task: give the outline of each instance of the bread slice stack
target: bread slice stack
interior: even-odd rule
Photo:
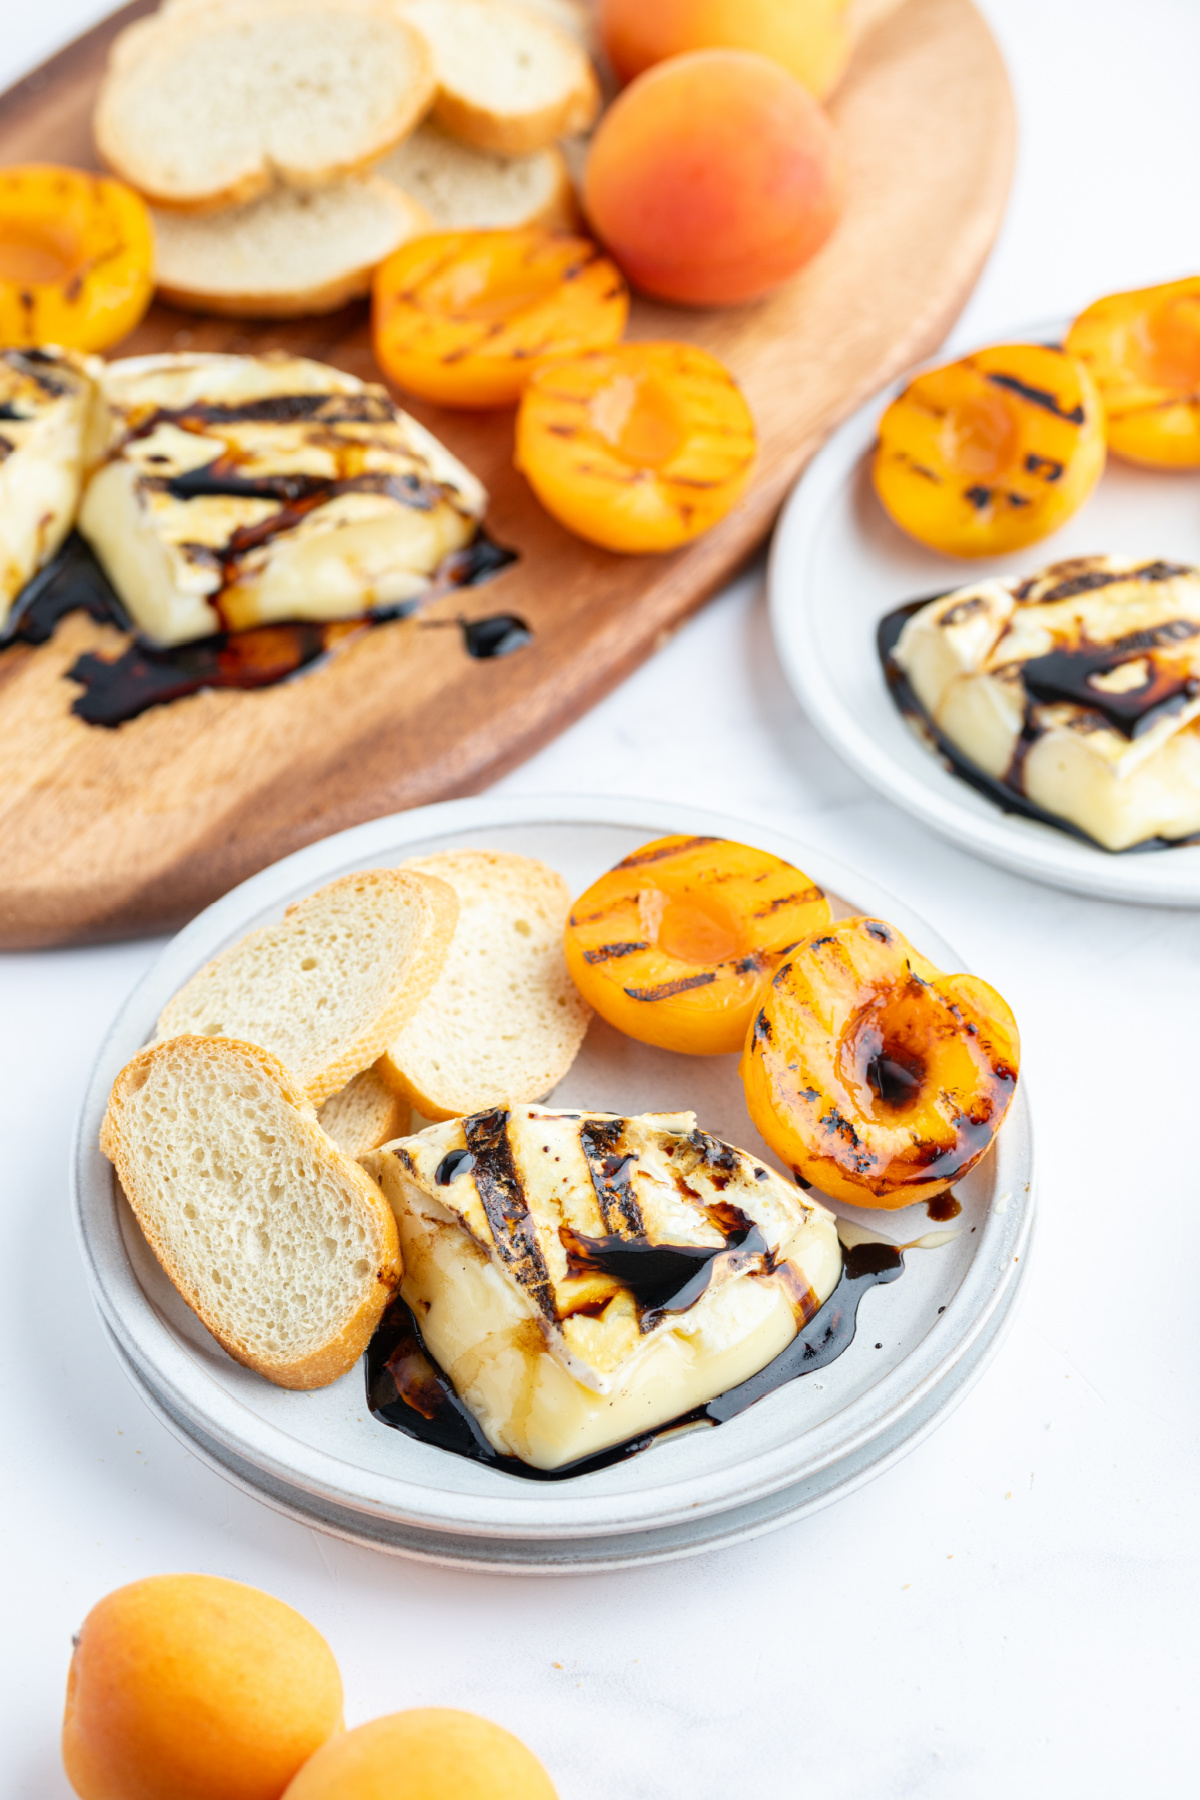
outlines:
[[[93,119],[97,144],[108,165],[147,198],[155,214],[159,289],[172,303],[214,313],[283,317],[330,310],[369,290],[372,269],[403,242],[427,230],[571,222],[573,196],[557,139],[588,128],[600,104],[596,77],[567,0],[210,0],[168,0],[158,12],[126,28],[115,41]]]

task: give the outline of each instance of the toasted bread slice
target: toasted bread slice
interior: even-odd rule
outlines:
[[[289,1068],[308,1101],[317,1106],[376,1060],[424,999],[439,974],[453,934],[458,910],[454,890],[445,882],[415,871],[367,870],[342,877],[289,908],[280,922],[254,931],[207,964],[167,1004],[158,1021],[156,1042],[186,1034],[241,1039],[270,1051]]]
[[[507,229],[533,225],[567,229],[578,223],[574,191],[563,154],[555,147],[518,157],[505,157],[462,143],[433,122],[426,122],[378,164],[376,174],[399,188],[428,214],[437,230]]]
[[[356,1075],[345,1087],[324,1102],[317,1113],[317,1122],[344,1154],[356,1159],[400,1136],[406,1135],[411,1130],[411,1110],[406,1099],[386,1083],[375,1067]]]
[[[321,1131],[301,1089],[278,1059],[253,1044],[185,1035],[148,1048],[127,1064],[115,1081],[100,1138],[153,1252],[184,1299],[230,1356],[285,1388],[320,1388],[347,1372],[361,1355],[401,1274],[395,1219],[374,1182]]]
[[[386,0],[256,0],[252,7],[226,3],[183,7],[136,22],[116,39],[94,114],[95,141],[105,161],[158,207],[203,211],[244,204],[279,185],[308,189],[324,186],[362,169],[402,139],[426,112],[434,94],[434,67],[425,41]]]
[[[561,876],[538,861],[510,854],[461,849],[405,862],[403,871],[441,879],[453,888],[459,903],[458,924],[439,977],[422,1004],[390,1042],[378,1069],[426,1119],[442,1120],[475,1113],[503,1103],[539,1100],[562,1078],[576,1056],[592,1014],[568,974],[561,942],[571,896]]]
[[[173,304],[210,313],[243,317],[291,317],[329,312],[369,292],[374,267],[408,239],[434,228],[434,223],[420,203],[391,182],[367,175],[309,192],[281,188],[247,205],[206,215],[155,210],[156,279],[160,295]]]
[[[477,147],[506,155],[523,155],[545,147],[563,136],[589,128],[597,113],[601,96],[592,63],[579,42],[546,16],[509,0],[399,0],[403,14],[426,39],[432,52],[437,84],[434,116],[450,133]]]

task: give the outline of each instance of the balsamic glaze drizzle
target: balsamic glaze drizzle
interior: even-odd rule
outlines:
[[[82,688],[70,710],[88,724],[112,729],[154,707],[208,689],[232,688],[246,691],[276,685],[318,665],[341,641],[385,622],[406,617],[447,592],[482,585],[516,560],[516,554],[481,534],[470,545],[446,558],[424,595],[352,619],[329,622],[287,622],[222,633],[174,647],[159,647],[136,636],[115,659],[85,652],[65,674]],[[0,653],[20,645],[37,646],[49,641],[61,619],[78,610],[131,636],[135,630],[115,591],[85,541],[73,531],[54,558],[26,585],[0,638]],[[431,621],[461,629],[465,653],[476,659],[506,656],[531,641],[533,633],[523,620],[504,614],[475,620]],[[311,481],[307,476],[267,477],[276,485]],[[210,473],[202,470],[176,480],[190,483]],[[232,491],[229,485],[205,491]],[[236,491],[250,492],[253,481]]]
[[[885,1244],[864,1244],[844,1252],[842,1275],[833,1294],[776,1358],[748,1380],[681,1417],[578,1462],[552,1470],[538,1469],[494,1450],[425,1345],[416,1316],[398,1293],[391,1301],[366,1351],[367,1402],[375,1419],[405,1435],[521,1479],[543,1482],[570,1479],[608,1467],[648,1448],[658,1438],[690,1426],[722,1424],[779,1387],[827,1366],[847,1349],[854,1338],[859,1304],[868,1287],[892,1282],[904,1272],[903,1252]],[[658,1251],[685,1247],[650,1246]]]
[[[920,610],[945,594],[934,594],[904,604],[884,616],[877,629],[876,646],[891,698],[899,713],[916,726],[952,773],[999,806],[1002,811],[1032,819],[1096,848],[1096,841],[1074,823],[1048,812],[1029,799],[1018,786],[1024,756],[1034,739],[1029,725],[1019,742],[1007,779],[999,780],[980,769],[944,734],[920,702],[904,671],[891,655],[906,623]],[[1107,854],[1125,856],[1169,850],[1200,842],[1200,836],[1174,840],[1156,837]],[[1037,697],[1042,698],[1069,699],[1101,709],[1092,694],[1084,702],[1060,689]],[[1172,710],[1173,696],[1167,696],[1159,711]],[[1048,678],[1060,679],[1056,668],[1045,672]],[[1112,661],[1128,660],[1128,649]]]

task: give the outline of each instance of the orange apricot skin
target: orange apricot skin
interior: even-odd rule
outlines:
[[[421,1708],[380,1718],[346,1733],[319,1750],[286,1789],[286,1800],[556,1800],[556,1791],[543,1765],[516,1737],[488,1720],[455,1709]]]
[[[966,1175],[990,1148],[1008,1110],[1018,1078],[1019,1036],[1011,1010],[997,992],[977,977],[944,973],[920,955],[895,928],[880,920],[851,917],[814,934],[778,969],[755,1017],[742,1056],[741,1071],[748,1112],[765,1141],[803,1183],[855,1206],[893,1210],[932,1198]],[[881,1057],[900,1075],[902,1099],[883,1095],[870,1078]]]
[[[522,396],[517,418],[514,460],[545,509],[576,535],[619,554],[667,553],[707,531],[737,504],[749,484],[757,450],[754,422],[747,403],[729,371],[712,355],[693,345],[637,342],[581,357],[548,362],[533,373]]]
[[[669,57],[700,49],[729,48],[757,51],[780,63],[818,99],[826,98],[843,74],[851,49],[848,0],[601,0],[599,22],[604,49],[618,77],[625,83]]]
[[[1066,348],[1089,368],[1104,406],[1107,447],[1122,458],[1150,467],[1189,468],[1200,466],[1200,276],[1109,296],[1094,303],[1076,319],[1067,336]]]
[[[832,126],[813,97],[783,67],[752,51],[706,50],[672,58],[640,75],[612,104],[592,139],[583,182],[583,206],[593,228],[634,285],[655,297],[691,306],[714,306],[751,300],[792,277],[825,243],[840,216],[843,187],[842,159]]]
[[[302,1616],[273,1597],[244,1584],[205,1575],[186,1574],[151,1577],[117,1590],[93,1607],[78,1636],[68,1679],[62,1746],[65,1771],[80,1800],[279,1800],[297,1770],[342,1726],[342,1685],[336,1662],[325,1640]]]
[[[587,239],[538,227],[507,230],[433,233],[400,246],[376,271],[373,288],[372,324],[375,358],[391,382],[424,399],[450,407],[496,409],[514,406],[535,369],[547,357],[583,353],[619,342],[628,317],[629,294],[619,269]]]
[[[65,166],[29,163],[0,169],[0,343],[21,348],[50,344],[91,352],[109,349],[137,325],[153,298],[154,240],[150,214],[141,196],[122,182]]]
[[[917,375],[882,415],[872,473],[876,491],[887,512],[903,531],[937,551],[965,558],[997,555],[1038,542],[1055,531],[1085,503],[1102,474],[1106,458],[1103,408],[1093,379],[1080,359],[1048,345],[997,345]]]
[[[692,1055],[736,1054],[742,1048],[763,988],[790,945],[829,921],[829,905],[822,891],[797,869],[772,854],[721,839],[672,837],[643,846],[592,885],[572,906],[563,940],[567,964],[575,984],[600,1016],[626,1035],[661,1048]]]

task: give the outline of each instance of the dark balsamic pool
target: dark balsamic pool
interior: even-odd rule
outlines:
[[[137,637],[113,660],[86,652],[65,674],[82,688],[70,710],[90,725],[113,728],[153,708],[207,689],[253,690],[273,686],[311,669],[350,638],[389,621],[413,615],[432,600],[486,583],[516,560],[516,554],[481,534],[473,543],[445,560],[424,596],[395,606],[378,608],[358,618],[322,623],[304,621],[258,626],[164,649]],[[78,610],[131,635],[135,628],[84,539],[72,532],[54,559],[23,590],[0,642],[0,653],[21,645],[36,646],[49,641],[61,619]],[[429,622],[461,631],[464,651],[475,660],[510,655],[532,641],[533,630],[516,615],[504,615]]]
[[[410,1437],[524,1480],[543,1481],[572,1479],[618,1463],[650,1447],[657,1439],[688,1427],[723,1424],[784,1384],[828,1366],[849,1347],[855,1334],[859,1304],[867,1289],[896,1280],[904,1272],[903,1252],[884,1244],[864,1244],[844,1252],[842,1276],[832,1295],[773,1362],[742,1383],[691,1412],[586,1459],[552,1470],[538,1469],[495,1451],[426,1347],[415,1314],[398,1294],[389,1305],[366,1351],[367,1404],[376,1419]]]

